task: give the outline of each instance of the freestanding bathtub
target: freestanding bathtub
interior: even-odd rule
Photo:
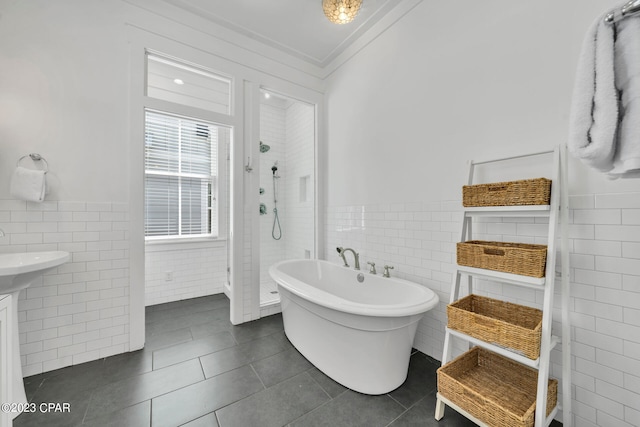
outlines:
[[[432,290],[412,282],[395,278],[386,278],[334,264],[326,261],[305,259],[283,261],[271,266],[268,272],[277,283],[280,294],[285,334],[295,347],[313,364],[332,379],[353,390],[367,394],[384,394],[400,386],[406,379],[411,351],[418,323],[425,313],[438,303],[439,298]]]

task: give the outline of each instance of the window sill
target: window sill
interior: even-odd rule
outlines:
[[[180,250],[214,248],[220,248],[225,246],[227,242],[227,239],[199,237],[201,238],[162,239],[146,240],[145,243],[145,252],[156,252],[178,250]]]

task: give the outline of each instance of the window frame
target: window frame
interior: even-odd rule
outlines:
[[[225,128],[229,131],[227,141],[219,141],[217,145],[217,174],[212,183],[216,190],[218,234],[181,235],[173,236],[146,236],[145,230],[143,233],[145,244],[163,244],[226,241],[228,237],[229,223],[226,213],[229,208],[229,184],[230,174],[228,161],[235,132],[235,119],[233,115],[234,107],[233,103],[235,87],[233,79],[221,72],[203,67],[199,67],[211,74],[219,75],[223,79],[230,81],[231,103],[229,114],[225,114],[161,99],[147,96],[146,68],[149,55],[157,58],[162,56],[175,63],[183,63],[191,68],[200,66],[162,54],[155,51],[145,50],[145,89],[143,97],[143,111],[142,115],[143,121],[143,138],[142,145],[144,151],[146,130],[146,112],[148,111],[205,123]],[[146,156],[143,152],[143,187],[146,180],[146,169],[144,162]],[[143,189],[143,207],[146,206],[146,197]],[[143,217],[143,224],[146,229],[146,222]]]
[[[220,234],[219,225],[219,190],[218,186],[219,162],[220,143],[218,135],[212,148],[210,161],[216,165],[211,164],[209,174],[202,174],[182,171],[183,164],[182,159],[182,145],[184,141],[182,137],[182,123],[177,126],[179,138],[177,143],[178,159],[178,172],[170,171],[147,169],[146,165],[147,153],[145,148],[145,212],[147,208],[146,184],[148,176],[174,178],[178,179],[177,196],[178,205],[177,210],[177,223],[178,235],[147,235],[147,224],[145,220],[145,239],[149,241],[166,239],[167,240],[190,238],[218,238]],[[197,179],[210,186],[207,192],[199,200],[206,199],[206,221],[211,224],[207,226],[209,233],[189,234],[183,234],[183,223],[182,219],[184,202],[182,195],[183,186],[182,179]],[[145,147],[147,143],[146,138],[147,132],[148,114],[173,118],[179,121],[184,120],[214,128],[227,127],[218,124],[194,119],[156,110],[145,109]],[[201,220],[205,221],[204,214]],[[215,155],[215,163],[213,161]]]

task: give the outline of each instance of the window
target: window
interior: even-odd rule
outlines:
[[[219,145],[230,138],[230,128],[198,120],[152,111],[146,111],[145,118],[145,235],[147,239],[164,238],[218,236],[218,159]]]

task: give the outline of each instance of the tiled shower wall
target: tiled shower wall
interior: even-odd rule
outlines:
[[[259,196],[260,202],[266,204],[266,214],[259,217],[260,231],[260,283],[272,282],[268,272],[269,267],[275,262],[285,259],[285,249],[289,236],[286,228],[287,224],[284,218],[286,211],[287,198],[288,194],[284,191],[285,186],[289,179],[288,163],[285,158],[285,153],[287,149],[286,138],[286,110],[284,106],[280,107],[271,105],[261,104],[260,111],[260,137],[263,142],[271,147],[268,152],[259,154],[260,162],[260,187],[264,189],[264,194]],[[274,219],[274,211],[273,174],[271,169],[275,161],[278,161],[278,174],[282,177],[277,180],[278,192],[278,205],[280,223],[283,230],[282,238],[278,240],[272,239],[272,231]]]
[[[314,106],[302,103],[295,103],[286,110],[286,134],[287,148],[286,152],[287,178],[284,188],[286,192],[285,220],[287,225],[287,232],[286,259],[311,257],[315,259],[314,238],[314,209],[315,203],[314,190],[315,186],[314,167]]]
[[[571,264],[570,303],[572,330],[573,377],[573,410],[578,426],[640,426],[640,193],[580,195],[570,197],[569,243]],[[455,243],[459,240],[462,217],[460,200],[433,202],[329,207],[326,212],[326,259],[338,262],[335,246],[351,246],[360,252],[361,265],[373,260],[378,267],[387,264],[395,266],[392,274],[427,286],[439,294],[440,304],[423,318],[419,327],[414,346],[440,361],[442,356],[446,312],[455,260]],[[475,238],[546,244],[547,219],[506,218],[478,223],[474,226]],[[478,288],[485,294],[536,307],[542,306],[542,292],[484,281]],[[552,355],[552,376],[560,377],[560,351],[555,349]],[[554,312],[554,333],[560,335],[559,297]]]
[[[0,252],[12,252],[61,250],[70,252],[71,260],[38,279],[19,296],[18,309],[23,375],[27,376],[124,352],[129,351],[129,265],[128,212],[126,203],[101,203],[56,201],[37,203],[3,199],[0,203],[0,229],[4,230],[5,236],[0,238]]]
[[[314,248],[314,190],[315,186],[314,167],[314,148],[315,128],[314,107],[300,102],[284,103],[281,107],[263,104],[261,108],[260,126],[261,140],[272,148],[267,152],[260,154],[260,185],[264,190],[264,194],[260,196],[260,202],[265,203],[267,210],[267,215],[260,215],[260,283],[272,282],[268,270],[271,265],[281,260],[294,258],[315,257]],[[282,230],[282,238],[276,241],[272,236],[274,218],[273,207],[273,176],[271,168],[276,160],[278,161],[278,173],[281,177],[277,182],[279,219]]]

